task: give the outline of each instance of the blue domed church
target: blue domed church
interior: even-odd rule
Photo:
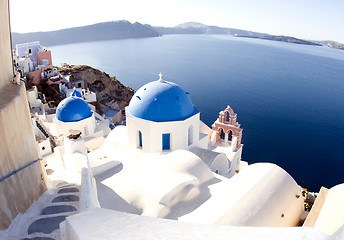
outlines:
[[[212,129],[205,125],[200,119],[200,112],[194,107],[188,93],[183,90],[179,85],[162,79],[160,74],[160,79],[146,84],[135,93],[126,109],[127,126],[117,126],[107,137],[102,148],[107,158],[118,164],[119,172],[101,177],[98,193],[100,204],[114,210],[154,217],[166,218],[195,223],[234,225],[245,224],[251,226],[269,226],[290,226],[296,224],[303,209],[303,200],[294,196],[301,193],[299,187],[291,177],[280,168],[272,164],[258,164],[248,167],[246,162],[240,160],[243,146],[240,141],[242,130],[236,120],[236,114],[229,106],[219,113],[219,117],[215,122]],[[229,140],[229,133],[223,133],[227,138],[218,137],[220,130],[228,128],[237,132]],[[278,196],[278,201],[271,202],[272,197]],[[227,120],[225,116],[229,110],[231,114]],[[286,217],[281,217],[281,213],[289,213]],[[108,194],[110,188],[115,194]],[[251,199],[260,199],[252,203]]]
[[[139,89],[132,98],[126,110],[127,123],[128,143],[130,148],[135,148],[140,149],[144,152],[164,152],[173,151],[179,149],[188,149],[192,147],[198,147],[207,148],[208,136],[199,132],[200,124],[200,114],[194,106],[187,91],[186,93],[179,85],[162,79],[162,75],[160,73],[160,79],[146,84]]]
[[[56,115],[54,119],[54,124],[55,132],[59,135],[70,135],[69,130],[79,130],[84,137],[95,132],[96,127],[96,123],[94,115],[87,103],[83,100],[81,95],[78,91],[74,90],[73,94],[69,97],[65,98],[64,100],[60,102],[56,110]]]

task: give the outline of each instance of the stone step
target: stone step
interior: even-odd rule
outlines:
[[[24,238],[20,240],[56,240],[54,238],[46,237],[35,237],[33,238]]]
[[[48,217],[42,218],[37,220],[32,223],[31,224],[28,229],[28,235],[35,233],[43,233],[48,234],[53,232],[54,230],[59,229],[59,224],[63,221],[64,221],[67,216],[59,216],[55,217]]]
[[[58,190],[58,194],[63,193],[70,193],[79,192],[79,190],[77,188],[73,187],[70,187],[66,188],[62,188]]]
[[[79,197],[78,196],[69,194],[70,195],[64,195],[55,197],[52,201],[52,203],[61,202],[77,202],[79,201]]]
[[[72,184],[63,181],[56,185],[56,189],[53,190],[51,196],[48,201],[44,203],[40,211],[37,215],[32,221],[32,223],[28,226],[26,238],[20,240],[60,240],[60,235],[59,228],[60,223],[64,221],[66,217],[74,214],[78,212],[79,190],[79,186]]]
[[[61,213],[77,211],[76,207],[69,205],[56,205],[54,206],[49,206],[43,209],[42,210],[40,215],[46,215],[57,214]]]

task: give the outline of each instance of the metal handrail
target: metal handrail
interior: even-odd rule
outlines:
[[[18,169],[11,172],[11,173],[0,179],[0,183],[1,182],[5,180],[15,174],[26,168],[31,165],[43,159],[40,158],[38,159],[37,159],[26,165]]]

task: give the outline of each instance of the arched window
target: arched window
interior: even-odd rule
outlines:
[[[230,114],[228,110],[226,113],[226,122],[229,122],[230,120]]]
[[[170,133],[165,133],[163,134],[162,135],[162,150],[170,150]]]
[[[143,146],[142,141],[142,132],[140,131],[138,131],[138,147],[141,148],[142,148],[142,144]]]
[[[220,132],[220,139],[224,140],[225,138],[225,134],[223,129],[221,127]]]
[[[190,146],[193,142],[193,128],[191,125],[188,129],[188,146]]]
[[[233,133],[232,130],[230,130],[228,136],[228,140],[231,141],[232,141],[232,137]]]

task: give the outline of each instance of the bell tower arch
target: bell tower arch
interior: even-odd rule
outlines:
[[[239,149],[241,145],[242,133],[243,128],[240,128],[240,125],[237,121],[237,115],[229,105],[228,104],[227,108],[220,112],[219,115],[218,119],[216,120],[212,126],[212,131],[213,129],[216,133],[216,142],[223,142],[231,144],[233,150]]]

